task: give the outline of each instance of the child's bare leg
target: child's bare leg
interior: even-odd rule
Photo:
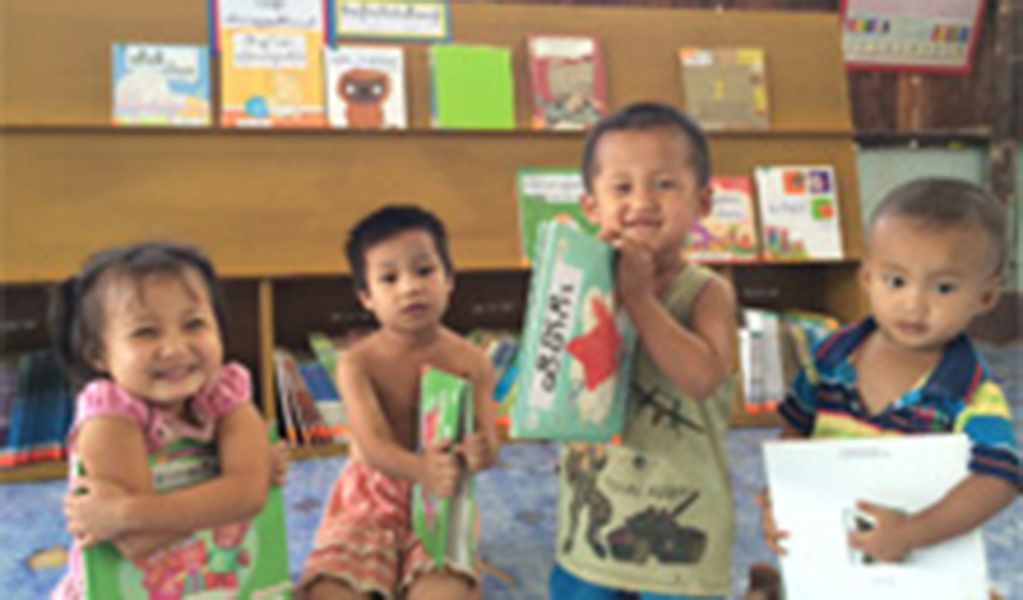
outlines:
[[[481,596],[480,586],[475,584],[464,576],[448,572],[433,572],[422,574],[416,577],[409,586],[406,598],[408,600],[432,600],[440,598],[455,600],[479,600]]]
[[[319,577],[309,586],[309,590],[306,596],[307,600],[370,600],[370,596],[358,593],[348,584],[337,579],[326,577]]]

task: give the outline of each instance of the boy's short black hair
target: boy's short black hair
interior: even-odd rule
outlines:
[[[368,249],[377,244],[406,231],[421,230],[429,234],[433,240],[446,272],[450,276],[454,270],[447,244],[447,238],[444,225],[435,215],[416,206],[408,205],[390,205],[379,209],[364,218],[351,229],[345,248],[347,258],[358,290],[363,291],[367,289],[365,256]]]
[[[708,185],[710,180],[710,162],[709,145],[704,131],[694,119],[682,111],[670,105],[652,102],[634,103],[603,118],[590,130],[585,141],[582,163],[582,172],[586,191],[592,193],[592,184],[595,174],[596,151],[600,140],[605,134],[614,131],[666,128],[675,129],[688,141],[692,151],[692,160],[700,187]]]
[[[869,225],[871,230],[880,219],[887,216],[896,216],[912,218],[934,227],[947,228],[971,224],[979,226],[985,233],[992,247],[992,264],[994,274],[1000,275],[1005,268],[1008,252],[1008,221],[1007,210],[995,196],[974,184],[953,178],[929,177],[914,180],[896,187],[885,196],[873,212]]]
[[[99,251],[88,258],[77,274],[61,283],[55,293],[50,306],[49,321],[50,331],[57,354],[67,370],[75,377],[85,381],[103,376],[91,365],[96,353],[102,346],[101,342],[106,314],[102,302],[102,291],[119,277],[138,283],[153,274],[168,274],[180,276],[190,268],[200,275],[214,310],[222,339],[226,337],[227,326],[225,305],[218,287],[215,269],[209,259],[196,247],[176,242],[158,241],[131,244]]]

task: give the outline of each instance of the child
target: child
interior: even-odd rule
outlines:
[[[240,363],[224,364],[224,310],[217,292],[214,268],[195,248],[172,243],[145,243],[106,250],[91,257],[77,275],[62,284],[53,311],[53,329],[61,359],[87,383],[76,400],[76,416],[68,441],[72,465],[79,464],[87,476],[71,477],[71,489],[64,503],[69,531],[75,536],[68,574],[55,591],[54,598],[77,598],[83,595],[80,549],[110,539],[127,559],[138,560],[199,530],[250,519],[260,511],[269,489],[271,460],[263,419],[251,401],[250,374]],[[220,474],[203,483],[169,492],[156,493],[148,461],[149,454],[184,439],[216,446]]]
[[[469,598],[479,594],[479,573],[436,569],[410,526],[411,485],[417,482],[439,497],[451,497],[464,474],[477,472],[494,464],[499,449],[491,411],[495,374],[488,358],[478,348],[441,324],[454,282],[443,224],[430,213],[411,206],[391,206],[374,212],[354,227],[347,243],[347,255],[360,301],[376,317],[380,329],[353,345],[342,357],[336,369],[340,392],[346,403],[353,439],[351,456],[332,489],[316,537],[313,550],[306,561],[300,587],[311,598],[365,598],[374,593],[386,598],[433,599]],[[457,449],[438,444],[417,454],[419,385],[422,369],[428,365],[465,378],[471,383],[477,429]]]
[[[849,534],[849,544],[878,561],[902,561],[916,549],[936,544],[979,527],[1012,501],[1021,478],[1020,462],[1007,402],[1000,388],[993,382],[965,333],[974,317],[992,308],[998,299],[1007,250],[1005,210],[993,196],[970,184],[949,179],[934,178],[914,181],[892,190],[876,209],[869,223],[867,251],[860,278],[869,300],[873,316],[832,333],[816,350],[812,362],[799,375],[779,411],[785,421],[784,437],[845,437],[962,432],[973,442],[969,476],[933,505],[912,515],[860,501],[859,508],[877,520],[873,530]],[[784,552],[780,542],[786,534],[777,528],[766,493],[762,499],[764,539],[775,552]]]
[[[731,284],[707,269],[687,263],[681,253],[686,234],[695,221],[709,212],[711,201],[708,142],[698,124],[674,108],[658,104],[634,104],[600,121],[587,136],[583,158],[584,192],[582,209],[620,253],[615,288],[640,338],[629,400],[629,411],[620,446],[571,445],[562,452],[556,564],[550,581],[550,596],[559,600],[621,598],[637,591],[641,598],[724,598],[730,586],[733,507],[723,438],[727,425],[732,364],[736,332],[736,302]],[[589,521],[583,537],[576,534],[586,507]]]

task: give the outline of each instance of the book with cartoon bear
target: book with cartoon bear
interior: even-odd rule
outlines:
[[[511,436],[515,438],[587,441],[606,441],[621,431],[624,422],[626,397],[630,383],[636,332],[614,296],[615,253],[611,246],[572,226],[556,221],[542,225],[540,242],[531,280],[521,347],[517,400],[512,409]]]
[[[432,495],[419,483],[413,489],[412,521],[414,531],[437,566],[452,566],[464,571],[472,571],[476,560],[476,509],[475,475],[467,474],[462,479],[454,497],[441,499]],[[420,398],[419,438],[421,451],[427,447],[442,441],[459,444],[466,434],[474,430],[473,398],[470,384],[461,378],[428,366],[422,375]]]
[[[254,519],[198,531],[170,547],[134,561],[126,559],[112,543],[104,542],[82,550],[82,567],[86,600],[111,600],[147,598],[258,598],[284,600],[291,598],[283,498],[281,488],[272,485],[262,511]],[[149,457],[155,487],[160,493],[190,486],[216,476],[218,469],[215,445],[183,440],[169,445]]]
[[[378,130],[407,128],[405,89],[404,52],[400,46],[365,46],[343,45],[324,49],[324,68],[328,115],[331,126],[337,128]]]

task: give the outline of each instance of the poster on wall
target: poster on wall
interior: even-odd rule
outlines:
[[[986,0],[901,0],[895,3],[888,0],[842,0],[841,20],[843,31],[843,49],[846,66],[851,69],[957,74],[967,74],[972,67],[976,47],[980,34]]]

